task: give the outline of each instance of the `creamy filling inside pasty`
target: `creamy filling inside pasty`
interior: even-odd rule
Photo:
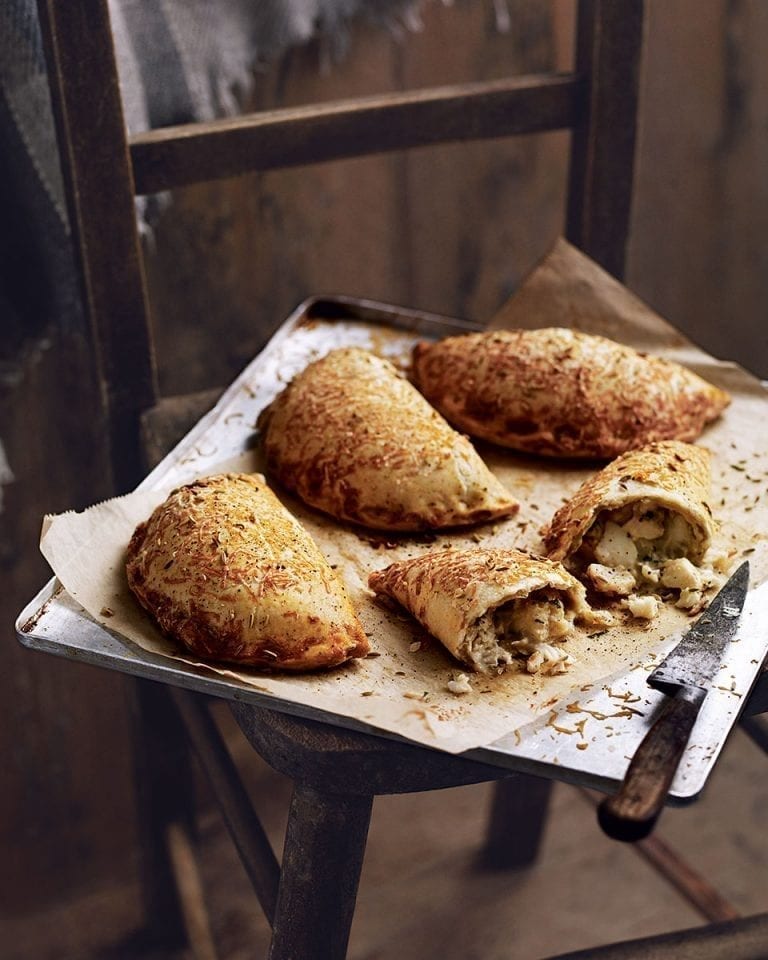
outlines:
[[[601,511],[585,535],[572,561],[576,573],[584,578],[594,592],[608,597],[623,598],[625,607],[637,618],[652,619],[658,612],[658,597],[673,599],[677,607],[691,612],[702,604],[702,593],[713,583],[712,571],[694,565],[690,558],[695,543],[694,532],[689,522],[677,512],[660,506],[650,499],[643,498],[614,510]]]
[[[478,671],[487,673],[521,659],[529,673],[557,674],[565,672],[572,661],[566,652],[552,641],[565,639],[573,630],[575,613],[562,593],[545,588],[536,591],[526,597],[514,599],[486,613],[475,621],[468,630],[467,653]]]

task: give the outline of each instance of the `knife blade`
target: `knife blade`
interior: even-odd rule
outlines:
[[[618,792],[602,801],[598,809],[598,820],[605,833],[615,839],[632,842],[641,839],[650,833],[659,815],[695,722],[713,679],[721,664],[725,647],[736,635],[749,584],[749,564],[746,560],[733,574],[694,624],[670,653],[649,676],[647,684],[667,695],[659,715],[635,752]]]

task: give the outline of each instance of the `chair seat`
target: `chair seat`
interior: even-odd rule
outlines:
[[[155,467],[166,455],[185,435],[215,404],[221,395],[222,387],[207,390],[161,398],[155,405],[142,412],[140,428],[143,455],[148,467]]]
[[[515,775],[500,768],[387,738],[351,731],[261,708],[256,708],[238,701],[231,704],[231,710],[239,726],[253,747],[273,768],[297,781],[329,790],[358,795],[377,795],[416,792],[504,779]]]

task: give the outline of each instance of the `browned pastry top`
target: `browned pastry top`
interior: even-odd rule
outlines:
[[[406,560],[396,562],[370,575],[368,584],[375,592],[390,596],[402,605],[459,660],[481,672],[494,672],[498,662],[510,661],[492,638],[495,631],[493,617],[503,606],[512,602],[524,603],[544,591],[562,597],[572,617],[588,619],[592,616],[584,587],[558,563],[513,549],[497,548],[479,548],[468,550],[437,550]]]
[[[514,513],[519,506],[484,464],[468,439],[455,431],[389,361],[359,348],[341,348],[308,365],[281,393],[265,411],[259,421],[269,471],[307,503],[335,517],[378,529],[393,530],[435,529],[481,522]]]
[[[543,534],[549,557],[562,561],[578,549],[584,535],[602,511],[615,511],[627,505],[641,500],[681,515],[690,526],[692,537],[689,557],[698,564],[710,545],[716,526],[709,503],[710,489],[710,453],[706,448],[676,441],[651,443],[644,448],[623,454],[584,482],[574,495],[556,512]]]
[[[471,435],[514,449],[547,456],[609,458],[654,440],[673,439],[693,442],[707,424],[721,413],[731,400],[728,394],[674,361],[643,354],[609,339],[560,327],[530,330],[505,330],[455,336],[433,343],[417,343],[413,357],[413,377],[420,390],[450,422]]]
[[[259,475],[223,474],[207,477],[177,489],[135,530],[127,551],[127,575],[129,587],[166,634],[200,657],[288,670],[304,670],[331,666],[368,653],[368,642],[344,588],[307,532],[289,513]]]

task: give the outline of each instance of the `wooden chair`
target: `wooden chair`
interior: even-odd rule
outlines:
[[[548,958],[548,960],[763,960],[768,954],[768,913],[751,917],[717,923],[656,936],[618,943],[593,949],[581,950]]]
[[[644,1],[579,0],[574,71],[403,93],[161,129],[126,139],[106,0],[38,0],[72,226],[100,379],[116,494],[132,488],[147,468],[141,447],[159,452],[203,410],[199,398],[159,402],[145,283],[134,205],[135,196],[241,173],[456,141],[565,129],[572,131],[565,236],[620,279],[623,274],[630,214]],[[486,848],[501,865],[521,865],[535,858],[550,784],[391,740],[351,733],[240,703],[231,706],[238,723],[258,753],[295,783],[281,867],[269,845],[202,698],[180,690],[136,681],[137,777],[143,824],[147,911],[167,944],[185,938],[184,916],[175,891],[173,859],[167,856],[169,834],[190,825],[191,812],[181,802],[188,772],[178,738],[189,737],[211,782],[273,932],[272,958],[342,958],[345,954],[373,799],[376,794],[420,791],[483,781],[499,781]],[[525,836],[508,830],[514,821],[528,824]],[[95,90],[99,90],[99,110],[90,109]]]

